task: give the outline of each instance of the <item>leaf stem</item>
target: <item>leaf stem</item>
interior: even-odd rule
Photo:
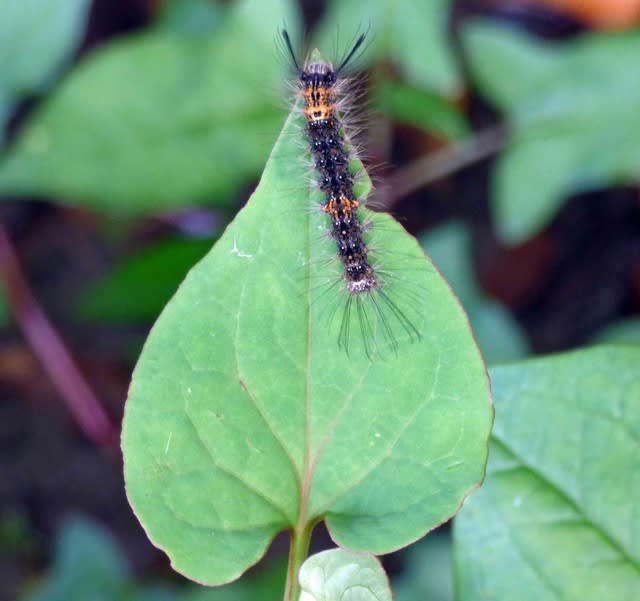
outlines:
[[[298,601],[300,590],[298,575],[300,568],[307,556],[314,523],[308,523],[300,530],[296,529],[292,532],[288,563],[286,588],[285,589],[284,601]]]

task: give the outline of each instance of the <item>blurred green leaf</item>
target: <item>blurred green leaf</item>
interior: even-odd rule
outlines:
[[[0,554],[7,556],[17,557],[21,555],[25,555],[33,551],[35,538],[33,525],[29,519],[26,509],[22,508],[4,508],[0,514]]]
[[[192,587],[180,597],[180,601],[281,601],[285,586],[286,576],[286,561],[278,560],[272,561],[247,575],[240,580],[220,588],[199,587]]]
[[[0,327],[5,326],[9,321],[10,312],[9,307],[7,303],[4,287],[1,283],[0,286]]]
[[[447,26],[451,7],[451,0],[432,0],[421,2],[413,0],[371,0],[365,3],[358,0],[334,0],[329,6],[319,30],[320,47],[329,49],[337,47],[344,52],[350,36],[358,30],[370,30],[368,45],[364,58],[368,60],[385,58],[394,61],[404,78],[410,85],[450,97],[461,93],[463,83],[448,38]]]
[[[626,182],[636,183],[640,172],[640,122],[637,117],[640,106],[640,72],[637,68],[637,58],[640,53],[640,31],[618,34],[609,33],[586,35],[561,45],[535,39],[508,28],[478,22],[465,28],[464,37],[467,58],[473,75],[481,91],[505,113],[512,133],[508,147],[499,161],[494,174],[492,203],[499,235],[507,242],[516,243],[532,236],[549,222],[568,196],[584,190]]]
[[[272,92],[282,86],[284,72],[275,57],[273,37],[283,18],[295,25],[296,11],[290,0],[245,0],[232,5],[224,25],[211,37],[179,35],[160,30],[129,36],[99,49],[82,62],[26,125],[0,165],[0,194],[55,197],[101,209],[123,212],[154,211],[201,202],[228,202],[229,196],[249,178],[257,175],[267,156],[269,147],[284,117]]]
[[[79,43],[85,28],[89,6],[89,0],[22,0],[18,1],[4,0],[0,4],[0,70],[0,142],[2,142],[4,127],[14,103],[27,95],[43,89],[75,50]]]
[[[485,360],[489,365],[526,357],[530,351],[529,346],[525,332],[509,311],[498,302],[483,296],[478,299],[477,304],[473,305],[469,311],[469,318],[471,322],[473,331],[483,352]]]
[[[191,35],[211,35],[224,21],[224,9],[222,5],[210,0],[164,0],[158,13],[156,22],[158,26],[172,32]]]
[[[529,351],[525,333],[509,312],[499,303],[485,296],[477,283],[472,264],[471,242],[468,229],[461,223],[451,222],[437,228],[421,238],[421,243],[453,288],[467,312],[475,335],[486,361],[490,364],[523,357],[527,355]]]
[[[400,577],[392,581],[395,601],[454,601],[452,547],[451,538],[448,533],[434,533],[428,535],[422,540],[408,548],[405,554],[405,568]]]
[[[311,556],[303,563],[299,573],[299,579],[302,590],[298,601],[335,601],[339,600],[360,601],[392,601],[392,596],[387,576],[379,560],[372,555],[350,552],[343,549],[331,549]]]
[[[10,118],[13,107],[13,99],[8,94],[6,90],[0,89],[0,148],[4,142],[4,138],[6,126]]]
[[[75,517],[66,522],[57,543],[53,565],[37,592],[26,597],[29,601],[227,601],[274,601],[281,598],[286,574],[286,564],[282,561],[273,562],[254,571],[240,582],[218,589],[192,585],[180,587],[164,585],[156,582],[135,583],[131,578],[130,571],[124,560],[124,553],[105,528],[87,519]]]
[[[467,501],[455,521],[455,549],[457,597],[460,601],[543,601],[601,601],[605,599],[633,601],[640,590],[640,514],[636,509],[640,491],[640,386],[640,348],[610,346],[590,349],[494,368],[490,371],[497,410],[486,480],[481,490]]]
[[[176,290],[190,268],[205,255],[212,245],[212,240],[191,240],[176,238],[155,244],[126,259],[111,272],[90,286],[77,301],[77,311],[80,317],[100,321],[147,321],[155,319]]]
[[[373,220],[377,246],[391,250],[384,265],[397,276],[389,281],[384,293],[400,301],[423,338],[412,343],[384,304],[386,324],[398,339],[397,354],[390,352],[378,314],[368,313],[375,350],[369,358],[357,333],[347,354],[337,345],[342,320],[328,317],[331,309],[344,310],[345,292],[330,284],[341,282],[342,274],[335,261],[335,244],[324,235],[328,222],[322,211],[310,211],[321,192],[308,184],[308,170],[299,158],[298,121],[292,113],[279,139],[256,191],[208,255],[191,272],[156,322],[135,370],[126,407],[122,438],[128,498],[152,541],[168,553],[176,570],[202,582],[220,584],[237,578],[263,555],[272,538],[284,528],[307,528],[324,518],[334,540],[352,549],[383,553],[406,545],[453,514],[462,500],[482,479],[492,411],[484,366],[461,307],[413,238],[387,215],[362,213]],[[350,328],[357,330],[361,309],[346,314]],[[372,309],[366,297],[359,308]]]
[[[465,120],[456,107],[446,100],[434,94],[411,87],[396,81],[385,80],[377,87],[375,97],[377,106],[395,120],[403,123],[407,123],[436,134],[450,140],[462,138],[470,132]]]
[[[115,601],[122,598],[123,591],[129,580],[129,569],[118,546],[106,530],[87,520],[80,518],[73,518],[67,522],[57,542],[54,562],[50,573],[37,593],[29,597],[30,601],[86,601],[90,599],[98,601]]]
[[[640,344],[640,317],[619,320],[605,327],[596,334],[593,339],[593,343],[607,343],[630,344]]]
[[[468,229],[462,222],[452,221],[441,225],[423,235],[420,240],[423,247],[447,280],[465,308],[478,302],[478,298],[481,294],[476,281],[472,263],[471,241]]]

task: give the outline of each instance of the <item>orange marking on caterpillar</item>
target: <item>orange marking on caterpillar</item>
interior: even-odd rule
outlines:
[[[335,98],[333,86],[314,85],[305,89],[302,94],[305,101],[305,107],[303,111],[308,121],[315,122],[327,120],[334,114]]]
[[[340,212],[346,216],[351,217],[353,213],[360,203],[356,200],[350,199],[345,196],[340,196],[338,199],[332,198],[322,207],[323,211],[335,217],[339,216]]]

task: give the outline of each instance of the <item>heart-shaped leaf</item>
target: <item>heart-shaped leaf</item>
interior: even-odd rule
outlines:
[[[356,550],[384,553],[408,544],[455,513],[462,500],[483,478],[492,413],[485,369],[465,315],[455,297],[412,237],[387,215],[362,214],[372,219],[375,242],[371,251],[386,281],[384,296],[368,297],[345,314],[347,297],[333,241],[327,237],[328,218],[318,207],[318,190],[309,184],[298,117],[290,116],[253,196],[209,253],[189,274],[154,326],[134,373],[122,431],[128,497],[152,541],[168,553],[175,568],[193,579],[217,585],[235,578],[261,557],[273,536],[283,529],[293,529],[296,541],[307,536],[313,525],[323,518],[337,543]],[[337,343],[346,325],[353,330],[348,354]],[[365,325],[364,341],[357,330]]]
[[[636,183],[640,170],[640,122],[637,117],[640,104],[640,73],[637,67],[637,58],[640,53],[640,34],[637,30],[626,34],[598,34],[583,36],[574,41],[553,46],[510,29],[486,24],[470,25],[465,31],[464,39],[471,71],[481,90],[505,112],[512,134],[508,147],[499,161],[494,175],[492,200],[498,231],[505,240],[516,243],[530,237],[548,223],[569,195],[581,191],[623,182]]]
[[[610,346],[590,349],[491,369],[491,374],[496,403],[496,422],[492,436],[491,455],[484,489],[469,499],[455,521],[455,543],[459,600],[524,601],[599,601],[606,599],[633,601],[640,590],[640,514],[636,508],[640,493],[640,348]]]
[[[392,596],[387,576],[378,559],[371,555],[349,552],[343,549],[333,549],[310,556],[303,564],[300,570],[299,578],[302,591],[299,601],[332,601],[340,599],[346,601],[392,601]]]

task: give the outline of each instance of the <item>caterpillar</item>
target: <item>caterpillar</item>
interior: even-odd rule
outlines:
[[[340,109],[344,101],[346,80],[343,76],[345,69],[362,47],[367,34],[361,33],[335,69],[331,63],[309,57],[303,64],[298,60],[288,33],[284,28],[281,33],[297,75],[297,90],[303,101],[302,112],[305,120],[304,133],[308,144],[317,183],[324,196],[321,208],[330,221],[329,237],[334,240],[338,257],[343,267],[343,279],[347,296],[340,323],[338,344],[348,352],[351,334],[352,314],[354,310],[366,353],[371,357],[375,349],[374,342],[378,326],[390,347],[397,352],[398,342],[389,318],[395,319],[412,340],[419,337],[417,329],[389,295],[386,288],[386,283],[372,261],[365,236],[371,225],[361,218],[359,211],[363,199],[358,199],[354,191],[354,177],[350,169],[353,151],[346,138],[346,129]]]

